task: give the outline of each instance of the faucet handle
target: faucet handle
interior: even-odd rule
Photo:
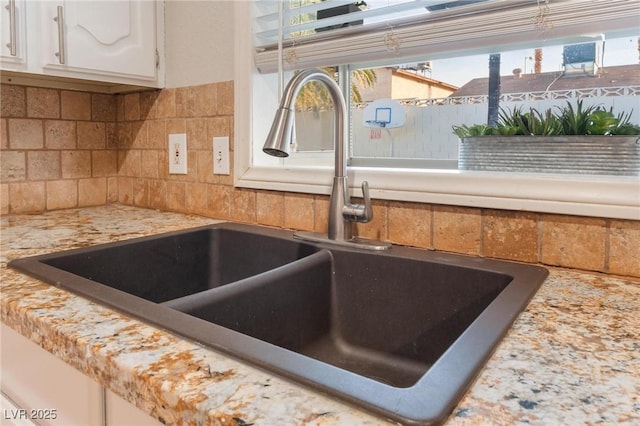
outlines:
[[[362,217],[358,220],[361,222],[368,222],[372,220],[373,216],[373,210],[370,197],[369,190],[368,181],[363,181],[362,184],[363,199],[364,209]]]
[[[343,217],[346,221],[368,223],[373,217],[373,211],[369,194],[368,182],[364,181],[362,184],[362,188],[364,204],[352,204],[346,200],[342,210]]]

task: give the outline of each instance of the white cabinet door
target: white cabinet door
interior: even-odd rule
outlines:
[[[33,423],[42,426],[75,426],[103,426],[106,419],[106,426],[161,426],[160,422],[110,391],[104,391],[100,385],[26,338],[5,325],[1,323],[0,334],[0,355],[1,365],[0,386],[3,395],[7,396],[12,404],[1,403],[0,424],[4,424],[20,426]]]
[[[31,341],[2,324],[0,329],[1,337],[1,374],[0,384],[1,390],[24,411],[14,412],[15,417],[23,417],[43,426],[71,426],[75,425],[82,426],[101,425],[103,421],[102,398],[102,389],[100,385],[54,356]]]
[[[43,30],[41,36],[41,54],[44,73],[49,74],[120,82],[129,79],[146,80],[152,82],[157,80],[157,66],[159,58],[158,46],[156,45],[158,22],[157,7],[162,7],[155,1],[133,0],[118,0],[98,1],[75,0],[71,1],[40,1],[40,26]]]
[[[26,55],[27,51],[26,26],[26,13],[25,0],[2,0],[0,3],[0,60],[2,64],[2,68],[17,71],[27,71],[27,59]]]
[[[107,411],[106,416],[107,422],[107,426],[163,426],[160,422],[112,392],[107,390],[106,393],[106,403]]]

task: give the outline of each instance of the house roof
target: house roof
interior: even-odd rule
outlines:
[[[580,75],[563,76],[561,71],[532,74],[513,75],[501,76],[501,93],[543,92],[549,90],[566,90],[583,89],[599,87],[615,87],[640,85],[640,64],[615,66],[600,68],[596,76]],[[451,95],[455,97],[487,95],[488,91],[488,77],[473,79],[461,87]]]
[[[423,84],[440,87],[447,90],[455,91],[458,87],[449,83],[444,82],[414,73],[402,70],[402,69],[392,69],[392,74],[397,76],[418,82]]]

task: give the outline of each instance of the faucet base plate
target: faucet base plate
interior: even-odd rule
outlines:
[[[328,234],[301,231],[299,232],[295,232],[293,238],[306,241],[336,245],[346,247],[378,251],[387,250],[391,248],[392,244],[379,241],[365,239],[357,237],[353,237],[348,240],[337,240],[329,239]]]

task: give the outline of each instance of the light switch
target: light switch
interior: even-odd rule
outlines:
[[[229,138],[225,136],[226,137],[213,137],[213,173],[215,174],[230,175],[230,159]]]

